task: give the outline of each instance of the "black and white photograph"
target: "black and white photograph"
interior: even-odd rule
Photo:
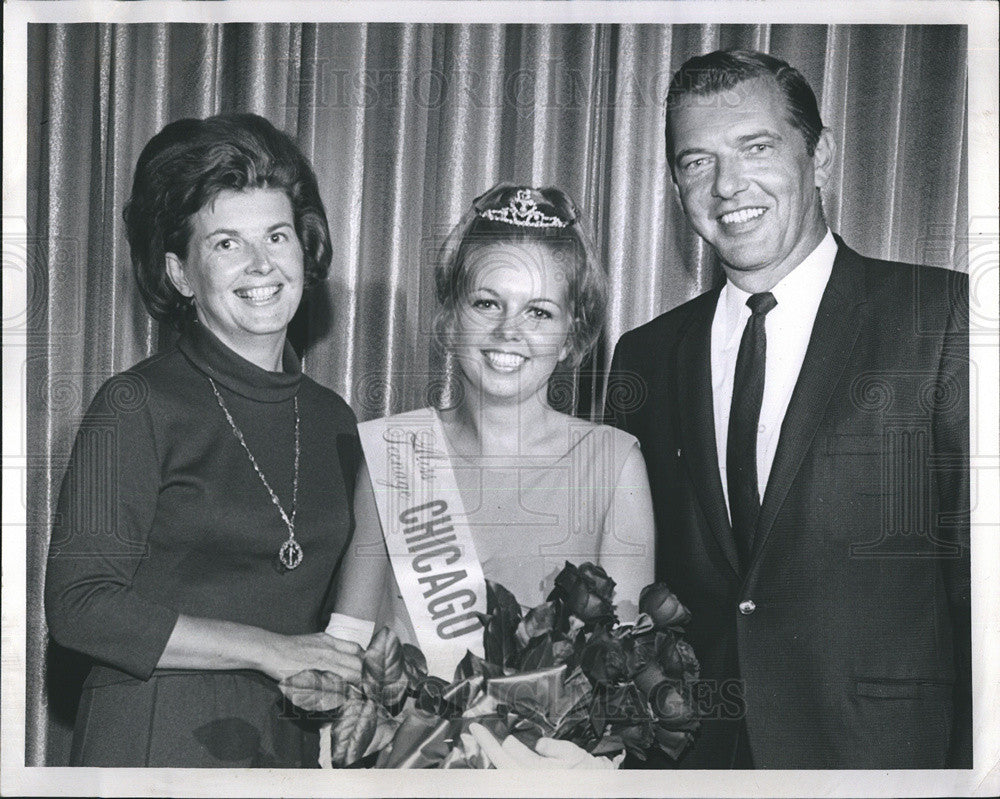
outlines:
[[[771,2],[13,2],[5,3],[3,282],[3,671],[0,791],[5,795],[350,796],[986,796],[1000,792],[1000,555],[998,103],[998,6],[984,2],[799,3]]]

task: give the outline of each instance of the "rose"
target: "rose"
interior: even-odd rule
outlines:
[[[614,608],[610,601],[614,591],[615,583],[602,568],[590,563],[584,563],[578,568],[566,561],[565,567],[556,578],[555,583],[569,611],[583,622],[590,623],[606,619],[610,621],[614,618]]]
[[[600,566],[588,562],[581,565],[578,569],[578,573],[591,590],[606,600],[610,601],[612,597],[616,583],[607,574]]]
[[[672,631],[655,633],[655,657],[656,661],[665,674],[672,678],[690,680],[697,679],[699,672],[698,663],[689,644]]]
[[[690,613],[675,595],[663,583],[653,583],[642,589],[639,600],[639,611],[650,618],[656,630],[675,629],[687,623],[690,619]]]
[[[687,661],[687,644],[671,633],[656,633],[655,657],[644,666],[634,678],[634,684],[646,698],[658,721],[659,726],[668,729],[688,729],[694,720],[694,710],[687,679],[697,677],[697,663],[692,664]]]
[[[659,684],[667,680],[667,676],[663,671],[659,664],[654,661],[648,663],[634,676],[633,680],[637,688],[648,698],[654,691]]]
[[[644,669],[648,663],[655,661],[657,656],[656,647],[655,632],[636,636],[632,635],[624,637],[621,640],[627,656],[627,669],[629,676],[633,677]]]
[[[627,654],[621,642],[608,634],[604,628],[598,628],[590,637],[583,649],[580,660],[580,666],[592,684],[614,684],[626,679],[628,672],[627,664],[628,660]]]
[[[634,624],[618,624],[613,603],[615,583],[600,567],[587,563],[577,567],[567,562],[546,602],[523,613],[514,595],[498,584],[487,581],[487,612],[482,615],[485,659],[468,652],[456,668],[452,683],[427,675],[427,664],[418,649],[399,644],[387,629],[377,637],[385,646],[371,646],[366,659],[368,676],[350,703],[336,697],[343,709],[331,732],[335,763],[342,765],[382,748],[377,767],[404,765],[481,768],[487,765],[453,746],[472,717],[502,718],[504,727],[494,736],[548,734],[601,755],[628,749],[641,758],[654,745],[676,759],[690,742],[700,722],[691,689],[700,672],[693,649],[679,636],[690,615],[675,595],[660,583],[645,587],[639,596],[640,615]],[[312,680],[295,687],[318,691],[327,702],[325,684]],[[423,720],[412,731],[411,716]],[[401,710],[399,691],[407,696]]]
[[[683,683],[668,679],[658,683],[647,696],[651,707],[658,720],[658,726],[664,729],[678,730],[688,728],[694,720],[694,713],[693,706],[688,697]]]

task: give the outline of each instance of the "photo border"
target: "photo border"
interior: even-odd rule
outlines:
[[[3,449],[2,714],[0,718],[0,791],[3,795],[346,796],[791,796],[806,795],[857,796],[995,795],[1000,792],[1000,646],[1000,585],[994,571],[1000,560],[1000,462],[997,451],[998,389],[997,329],[972,340],[971,357],[980,379],[973,407],[973,495],[972,530],[974,715],[974,769],[893,771],[556,771],[540,776],[531,772],[407,771],[336,771],[245,769],[117,769],[25,767],[26,569],[24,370],[26,355],[23,339],[3,331]],[[833,7],[815,2],[589,2],[361,2],[355,3],[269,2],[17,2],[4,3],[4,321],[26,312],[28,287],[7,269],[9,243],[26,234],[26,180],[27,24],[41,22],[247,22],[592,23],[710,23],[913,24],[964,24],[968,26],[969,80],[969,190],[970,242],[986,242],[986,257],[974,264],[973,284],[983,280],[987,289],[972,294],[984,319],[997,320],[996,274],[998,270],[997,77],[997,5],[992,2],[842,2]]]

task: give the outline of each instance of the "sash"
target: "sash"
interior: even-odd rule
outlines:
[[[428,408],[358,424],[358,430],[371,478],[390,562],[430,674],[451,680],[455,668],[467,650],[483,656],[482,626],[476,614],[487,612],[485,581],[463,507],[451,461],[446,452],[443,427],[434,408]]]

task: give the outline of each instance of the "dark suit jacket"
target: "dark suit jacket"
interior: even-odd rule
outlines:
[[[971,767],[970,604],[968,458],[968,283],[966,274],[864,258],[838,241],[838,254],[817,315],[806,357],[784,420],[755,535],[750,565],[741,571],[724,501],[716,451],[710,366],[710,332],[719,289],[704,294],[622,337],[616,350],[608,389],[608,414],[641,441],[653,492],[657,527],[657,573],[693,612],[688,637],[702,664],[697,700],[704,716],[702,731],[680,766],[729,768],[744,707],[749,746],[757,768],[910,768]],[[739,609],[745,599],[756,605],[748,614]]]

